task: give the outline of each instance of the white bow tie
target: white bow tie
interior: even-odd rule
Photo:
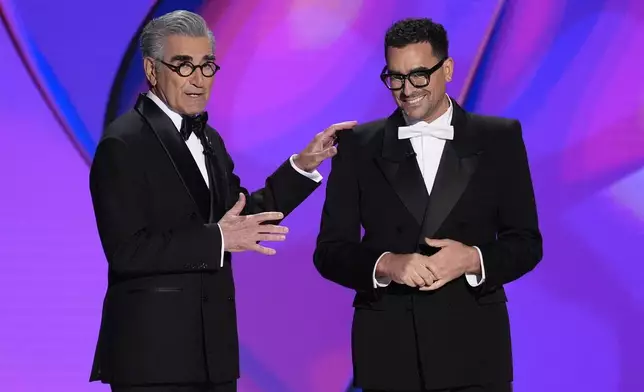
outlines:
[[[409,126],[402,126],[398,128],[398,139],[407,139],[420,136],[431,136],[440,139],[449,140],[453,140],[454,136],[454,130],[453,126],[431,125],[422,121]]]

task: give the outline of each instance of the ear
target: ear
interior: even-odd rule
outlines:
[[[445,75],[445,80],[450,83],[453,77],[454,66],[454,62],[453,58],[449,57],[444,63],[442,68]]]
[[[156,86],[157,82],[157,76],[155,60],[149,57],[145,57],[147,58],[144,58],[144,71],[147,79],[151,86]]]

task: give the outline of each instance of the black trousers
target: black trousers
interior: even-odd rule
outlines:
[[[237,382],[233,381],[225,384],[183,384],[173,385],[169,384],[130,386],[111,386],[112,392],[237,392]]]
[[[512,383],[503,383],[501,384],[497,384],[481,386],[475,386],[461,387],[452,389],[440,390],[433,390],[411,391],[407,392],[512,392]],[[384,390],[378,390],[364,389],[363,392],[391,392]]]

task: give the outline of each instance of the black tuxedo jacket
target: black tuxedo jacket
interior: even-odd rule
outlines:
[[[104,302],[100,334],[90,380],[126,385],[160,383],[223,382],[239,378],[235,296],[230,252],[225,253],[224,266],[220,269],[221,233],[216,223],[237,200],[240,191],[248,198],[244,213],[279,211],[287,215],[307,197],[319,184],[297,173],[287,161],[266,180],[266,187],[249,195],[233,172],[233,163],[219,134],[212,127],[206,130],[216,158],[214,166],[216,192],[210,192],[190,152],[170,118],[151,100],[141,95],[135,108],[114,121],[106,130],[96,152],[90,174],[90,187],[98,229],[109,267],[108,287]]]
[[[446,142],[431,196],[428,196],[410,140],[398,140],[397,128],[405,123],[401,112],[397,110],[389,118],[361,125],[340,135],[338,154],[333,160],[314,261],[322,276],[341,285],[356,290],[352,340],[355,384],[364,388],[390,390],[438,389],[493,382],[503,382],[512,380],[512,366],[509,323],[503,284],[513,281],[534,268],[542,256],[542,246],[528,161],[519,121],[468,114],[454,102],[453,124],[455,131],[454,140]],[[462,276],[434,292],[424,292],[393,283],[386,288],[373,289],[372,279],[375,263],[383,252],[403,253],[426,252],[421,246],[425,237],[454,240],[481,248],[487,277],[481,286],[472,288]]]

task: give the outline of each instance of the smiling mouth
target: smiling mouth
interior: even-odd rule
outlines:
[[[196,98],[200,97],[204,94],[200,93],[187,93],[185,94],[189,96],[189,97]]]
[[[425,95],[421,95],[423,96],[420,96],[412,98],[408,98],[403,101],[405,104],[410,105],[414,105],[420,103],[425,97]]]

